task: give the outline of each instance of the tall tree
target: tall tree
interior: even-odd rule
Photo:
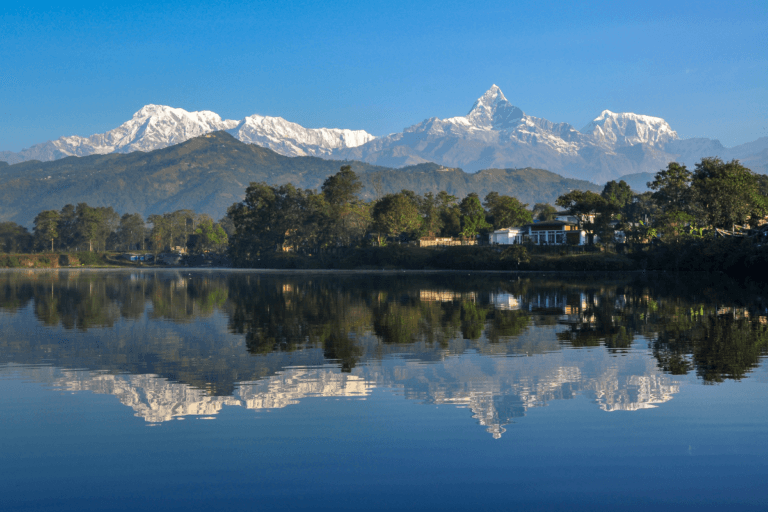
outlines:
[[[444,224],[441,215],[441,201],[439,197],[428,191],[423,197],[419,199],[419,211],[422,217],[423,221],[422,225],[424,233],[431,237],[436,236],[442,229]]]
[[[491,225],[487,223],[485,219],[486,213],[476,193],[470,193],[460,202],[459,207],[461,214],[461,224],[462,228],[461,235],[465,237],[473,237],[491,228]]]
[[[718,158],[703,158],[696,166],[691,185],[694,196],[700,207],[707,224],[716,227],[732,229],[735,224],[742,224],[763,218],[768,210],[765,197],[759,191],[759,184],[757,176],[749,169],[743,166],[736,160],[726,163]]]
[[[500,229],[509,227],[520,226],[531,223],[533,219],[532,214],[527,208],[527,204],[522,203],[517,199],[513,197],[504,195],[500,195],[496,192],[491,192],[486,196],[484,205],[488,212],[494,229]]]
[[[345,165],[340,168],[340,171],[325,180],[321,188],[323,194],[330,205],[335,206],[339,206],[349,204],[357,199],[357,195],[362,189],[362,185],[359,179],[352,169],[350,165]]]
[[[2,222],[0,225],[0,250],[7,253],[22,253],[31,250],[33,243],[33,238],[26,227],[21,226],[13,222]]]
[[[116,229],[119,221],[119,217],[111,207],[91,207],[85,203],[79,203],[76,208],[75,214],[76,218],[76,228],[78,243],[88,243],[89,251],[93,251],[94,243],[99,248],[104,249],[107,237]]]
[[[601,195],[606,201],[620,211],[625,209],[633,200],[634,194],[628,184],[623,179],[618,182],[614,181],[610,181],[605,185]]]
[[[127,250],[143,248],[144,241],[146,237],[146,225],[141,215],[137,213],[131,214],[126,213],[121,217],[119,225],[117,229],[117,243],[119,248]]]
[[[67,204],[61,209],[60,214],[58,228],[60,245],[70,249],[77,246],[78,242],[77,214],[75,206],[71,204]]]
[[[48,241],[50,241],[52,253],[54,249],[54,242],[59,236],[58,226],[59,222],[59,212],[55,210],[50,210],[39,213],[34,220],[34,235],[38,245],[46,246]]]
[[[326,179],[320,189],[327,205],[325,228],[325,235],[331,245],[350,245],[352,240],[361,238],[367,230],[370,220],[368,207],[357,198],[357,194],[362,190],[362,184],[349,165],[345,165],[340,168],[340,171]]]
[[[421,227],[422,220],[419,211],[419,206],[413,199],[412,194],[407,193],[410,191],[403,191],[396,194],[387,194],[380,200],[376,202],[373,208],[372,214],[374,225],[379,231],[393,237],[397,237],[403,234],[411,234],[418,233]]]
[[[455,196],[449,194],[445,191],[440,191],[437,196],[440,210],[440,220],[442,225],[441,232],[442,236],[451,236],[449,237],[459,236],[461,229],[461,213]]]
[[[228,242],[228,238],[226,233],[221,225],[215,222],[206,214],[202,214],[198,218],[196,222],[197,227],[194,233],[188,238],[187,246],[190,250],[190,252],[199,254],[204,252],[213,251],[220,252]]]
[[[655,176],[653,181],[648,183],[647,186],[654,191],[653,198],[663,212],[682,211],[690,211],[692,204],[692,195],[690,187],[692,179],[692,174],[686,167],[675,162],[671,162],[666,169],[660,170]]]
[[[246,192],[246,196],[243,202],[234,204],[228,211],[228,215],[234,223],[235,233],[229,242],[230,253],[237,264],[248,264],[263,255],[286,250],[300,251],[312,246],[317,247],[318,209],[327,209],[327,203],[322,195],[295,188],[290,184],[275,187],[262,183],[251,183]]]

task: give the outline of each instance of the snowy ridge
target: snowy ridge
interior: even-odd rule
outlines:
[[[355,147],[376,138],[363,130],[356,131],[340,129],[308,129],[279,117],[251,116],[240,121],[223,119],[216,113],[209,111],[199,111],[189,112],[183,109],[151,104],[145,106],[134,114],[132,118],[115,129],[88,137],[68,136],[33,146],[18,153],[3,152],[0,156],[11,164],[29,160],[49,161],[69,156],[86,156],[95,154],[126,153],[137,151],[150,151],[178,144],[213,131],[226,130],[243,142],[262,145],[287,156],[328,156],[333,149]]]
[[[677,134],[664,119],[631,113],[614,113],[606,109],[581,131],[567,123],[558,123],[526,114],[522,109],[510,103],[496,84],[475,101],[468,115],[443,119],[433,117],[408,127],[404,131],[374,140],[356,148],[334,150],[333,158],[359,159],[373,164],[395,167],[429,161],[449,167],[458,167],[470,172],[491,168],[538,167],[569,177],[600,183],[636,172],[655,172],[669,163],[694,153],[694,149],[679,139]],[[697,159],[709,154],[700,154]]]
[[[333,129],[324,128],[316,129],[308,129],[279,117],[269,117],[256,115],[244,118],[234,128],[227,130],[242,142],[264,146],[286,156],[329,156],[334,149],[360,146],[376,138],[363,130]]]
[[[595,142],[602,145],[615,146],[629,146],[637,144],[646,144],[663,147],[666,143],[678,139],[677,134],[664,119],[631,113],[615,113],[605,109],[600,115],[583,128],[581,132],[590,135]]]
[[[83,156],[92,154],[125,153],[136,151],[149,151],[177,144],[212,131],[229,129],[236,125],[236,121],[222,120],[220,116],[210,111],[188,112],[183,109],[157,105],[147,105],[133,115],[132,119],[118,127],[103,134],[96,134],[89,137],[70,136],[61,138],[53,142],[63,154],[77,156]]]
[[[495,84],[476,100],[466,115],[443,119],[432,117],[388,136],[377,138],[363,130],[331,129],[327,128],[309,129],[279,117],[252,115],[239,121],[227,120],[210,111],[191,112],[166,106],[148,105],[137,112],[131,120],[108,132],[87,137],[72,136],[42,143],[17,153],[0,151],[0,159],[12,164],[33,159],[47,161],[65,157],[160,149],[215,130],[225,130],[243,142],[263,146],[285,156],[315,156],[324,158],[361,160],[373,164],[394,167],[430,162],[471,172],[489,168],[538,167],[566,176],[600,183],[629,174],[658,171],[673,160],[692,167],[701,157],[714,156],[748,162],[755,170],[768,169],[768,137],[727,149],[714,139],[681,139],[663,118],[604,110],[580,131],[567,123],[558,123],[529,115],[509,101]]]

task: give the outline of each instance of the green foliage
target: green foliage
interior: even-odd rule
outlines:
[[[372,215],[375,228],[386,236],[397,237],[403,234],[411,236],[418,234],[422,224],[422,220],[419,209],[419,205],[416,201],[412,192],[404,190],[396,194],[387,194],[373,206]]]
[[[363,187],[357,175],[352,170],[351,165],[343,165],[339,172],[327,178],[322,185],[322,192],[328,204],[334,207],[342,207],[351,203],[357,200],[357,195]]]
[[[314,208],[322,210],[323,216],[320,227],[325,243],[335,246],[347,246],[359,240],[365,235],[370,223],[370,206],[358,200],[357,195],[362,188],[359,178],[352,170],[350,165],[343,165],[339,172],[325,180],[322,187],[322,197],[327,205],[322,205],[318,198],[314,203]]]
[[[40,210],[60,210],[62,205],[86,202],[91,205],[109,206],[120,212],[136,212],[147,218],[153,214],[184,209],[207,213],[214,219],[221,218],[233,202],[242,200],[245,183],[262,182],[275,186],[291,183],[300,189],[318,190],[327,178],[339,170],[339,162],[312,157],[286,157],[256,145],[244,144],[225,132],[215,132],[169,147],[145,153],[96,155],[45,162],[29,161],[6,167],[0,177],[0,218],[28,226]],[[553,202],[557,196],[571,189],[600,190],[597,186],[586,181],[569,179],[541,169],[491,169],[469,174],[459,169],[445,170],[439,165],[430,163],[394,169],[354,161],[346,163],[357,175],[363,188],[358,193],[361,200],[370,201],[404,189],[414,190],[419,194],[444,190],[460,198],[473,191],[482,196],[493,191],[519,198],[523,202]]]
[[[485,215],[485,211],[476,193],[469,193],[459,204],[459,209],[461,213],[461,224],[462,230],[460,234],[464,237],[474,237],[492,228],[492,226],[486,222]]]
[[[686,167],[675,162],[671,162],[666,169],[663,169],[656,174],[653,181],[648,183],[648,187],[655,192],[653,194],[653,199],[663,212],[676,211],[685,211],[690,208],[692,201],[692,197],[690,187],[692,179],[692,174]]]
[[[626,208],[633,200],[634,194],[627,183],[622,180],[618,182],[614,181],[608,182],[601,193],[601,196],[605,199],[607,203],[614,207],[615,209],[620,211]]]
[[[198,254],[206,252],[223,252],[228,242],[228,238],[227,234],[221,225],[215,222],[208,216],[204,214],[197,217],[195,232],[188,238],[186,245],[192,254]]]
[[[519,200],[513,197],[498,194],[497,192],[491,192],[486,196],[484,205],[488,212],[494,229],[499,229],[530,224],[533,220],[532,213],[525,208],[529,205],[520,202]]]
[[[743,224],[764,217],[768,211],[768,203],[765,196],[759,192],[757,176],[748,169],[744,167],[736,160],[726,163],[717,158],[704,158],[696,166],[692,181],[691,187],[693,194],[707,225],[729,229],[736,224]]]
[[[120,218],[120,222],[116,232],[115,243],[116,248],[120,250],[134,250],[143,248],[147,234],[147,229],[144,221],[141,215],[137,213],[132,214],[126,213]]]
[[[557,213],[557,209],[553,206],[549,204],[543,203],[536,203],[533,208],[532,215],[534,219],[541,221],[546,221],[555,220]]]
[[[0,225],[0,251],[7,253],[22,253],[30,251],[32,248],[34,239],[27,229],[13,222],[2,222]]]
[[[46,249],[49,242],[52,253],[54,249],[54,241],[59,238],[59,212],[52,210],[48,210],[40,213],[34,219],[34,229],[35,245],[40,249]]]
[[[521,263],[526,263],[530,262],[530,256],[525,246],[519,245],[512,245],[503,250],[500,259],[503,261],[511,261],[515,263],[517,269]]]

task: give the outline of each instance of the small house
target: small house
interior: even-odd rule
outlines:
[[[497,230],[489,235],[489,244],[510,245],[528,243],[536,245],[585,245],[592,243],[591,236],[579,227],[578,223],[570,220],[559,220],[537,222],[520,227],[515,227]]]

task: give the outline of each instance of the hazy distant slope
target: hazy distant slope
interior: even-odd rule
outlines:
[[[48,209],[59,209],[66,204],[84,202],[94,206],[112,206],[119,212],[138,212],[145,216],[187,207],[220,219],[231,204],[241,199],[249,182],[262,181],[272,184],[292,183],[301,188],[319,188],[326,177],[338,171],[340,166],[348,163],[360,175],[365,187],[361,195],[365,198],[374,198],[373,180],[381,181],[384,194],[407,188],[420,193],[445,189],[461,198],[474,190],[483,196],[492,190],[518,197],[525,202],[552,201],[561,193],[574,188],[598,190],[594,184],[567,179],[546,171],[532,169],[514,170],[488,170],[469,175],[458,169],[443,170],[439,165],[429,163],[397,170],[358,162],[343,162],[312,157],[285,157],[265,148],[240,142],[226,132],[216,132],[170,147],[149,152],[70,157],[50,162],[31,161],[0,168],[0,221],[10,220],[29,226],[37,212]]]

